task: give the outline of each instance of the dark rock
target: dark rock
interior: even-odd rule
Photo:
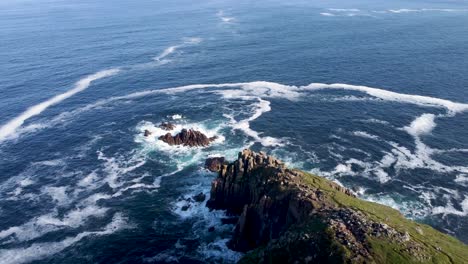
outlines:
[[[185,205],[183,206],[182,206],[181,210],[183,211],[187,211],[190,207],[190,205]]]
[[[233,225],[237,223],[238,221],[238,217],[233,217],[229,218],[221,218],[221,223],[224,225]]]
[[[147,137],[151,135],[153,133],[148,130],[145,130],[144,132],[144,136]]]
[[[159,127],[164,130],[169,131],[174,129],[175,127],[175,125],[169,122],[164,122],[160,124]]]
[[[174,136],[170,132],[163,136],[160,136],[159,139],[165,142],[170,145],[180,145],[192,147],[207,146],[217,138],[216,136],[209,138],[201,132],[191,129],[188,130],[184,128],[181,132]]]
[[[217,177],[212,183],[211,193],[207,205],[210,209],[226,210],[229,215],[236,215],[240,217],[222,218],[223,224],[236,223],[233,236],[228,245],[232,249],[244,252],[259,248],[255,253],[246,255],[239,263],[381,263],[381,256],[376,256],[371,244],[374,239],[393,245],[384,249],[405,256],[411,256],[415,262],[423,262],[431,258],[425,245],[412,238],[412,234],[382,222],[385,216],[371,217],[366,210],[374,211],[374,204],[367,209],[343,206],[341,202],[346,201],[358,205],[367,202],[359,201],[350,190],[326,179],[299,171],[286,168],[282,162],[264,153],[256,153],[249,150],[240,152],[236,161],[221,166]],[[206,164],[210,165],[213,161],[209,160]],[[392,209],[384,207],[383,211]],[[407,220],[398,220],[402,223]]]
[[[205,168],[213,172],[217,172],[221,170],[222,164],[223,166],[226,162],[224,157],[212,157],[205,160]]]
[[[207,196],[203,193],[200,193],[198,194],[194,196],[193,195],[193,200],[200,203],[204,201],[206,197]]]
[[[212,226],[208,228],[208,232],[214,232],[215,231],[215,227],[213,226]]]

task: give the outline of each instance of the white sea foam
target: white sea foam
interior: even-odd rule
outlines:
[[[394,101],[432,107],[444,108],[455,113],[468,111],[468,104],[454,102],[449,100],[426,96],[406,94],[399,93],[377,88],[345,84],[333,84],[313,83],[306,86],[297,87],[262,81],[254,81],[256,82],[243,83],[207,84],[201,84],[189,85],[171,88],[143,91],[99,101],[94,104],[86,106],[84,110],[90,110],[108,103],[119,100],[132,99],[155,94],[173,94],[185,92],[192,90],[202,89],[233,88],[240,89],[233,97],[247,96],[281,98],[292,100],[298,100],[306,95],[301,92],[307,91],[314,91],[322,89],[339,89],[363,92],[374,97],[389,101]],[[225,97],[229,99],[229,92],[235,90],[228,90]],[[225,95],[222,90],[217,93]]]
[[[160,181],[161,177],[157,177],[154,182],[153,184],[149,184],[137,183],[130,185],[120,189],[115,193],[111,196],[114,197],[118,197],[122,195],[127,191],[131,190],[133,191],[152,190],[158,189],[160,186]]]
[[[178,120],[183,118],[183,116],[179,114],[175,114],[170,117],[174,120]]]
[[[29,178],[26,178],[21,180],[20,179],[19,184],[20,186],[24,187],[32,185],[35,182]]]
[[[341,8],[328,8],[329,11],[340,12],[358,12],[362,11],[360,9],[352,8],[347,9]]]
[[[430,156],[435,152],[418,138],[415,139],[416,147],[414,151],[409,150],[409,149],[394,142],[388,142],[393,149],[382,157],[380,161],[372,162],[365,162],[353,160],[348,162],[362,166],[366,172],[372,172],[378,176],[387,176],[377,171],[383,168],[387,168],[393,166],[397,171],[404,170],[421,168],[443,173],[450,173],[454,172],[463,173],[468,173],[468,167],[460,166],[451,166],[443,164],[435,160]],[[387,178],[385,177],[381,179]]]
[[[260,81],[243,83],[207,84],[197,84],[163,89],[149,90],[137,92],[122,96],[113,97],[101,100],[70,112],[65,112],[43,125],[43,127],[51,126],[58,123],[63,123],[67,120],[71,120],[75,115],[98,108],[117,101],[136,99],[145,96],[164,94],[176,94],[200,89],[204,89],[208,92],[212,92],[220,94],[227,100],[234,98],[244,100],[253,100],[253,98],[284,98],[290,100],[299,100],[308,96],[311,92],[322,89],[339,89],[363,92],[371,96],[385,100],[425,106],[429,107],[446,108],[452,114],[458,113],[468,110],[468,104],[458,103],[444,99],[418,95],[404,94],[394,92],[376,88],[344,84],[327,84],[313,83],[309,85],[300,87],[284,85],[276,83]],[[239,129],[243,130],[251,136],[257,139],[259,135],[252,131],[246,122],[240,122],[237,125]],[[266,138],[265,144],[270,145],[278,143],[271,138]]]
[[[391,124],[387,121],[381,120],[380,119],[370,118],[371,119],[363,120],[362,121],[362,122],[373,123],[387,125]]]
[[[319,14],[323,16],[336,17],[334,16],[343,17],[356,17],[360,16],[369,17],[376,17],[368,13],[359,9],[353,8],[346,9],[342,8],[328,8],[327,11],[329,12],[322,12]]]
[[[222,224],[221,219],[226,216],[224,211],[216,210],[211,210],[206,207],[206,202],[209,198],[209,188],[210,182],[202,179],[200,183],[189,187],[185,194],[172,204],[172,212],[179,217],[183,221],[190,219],[194,222],[192,229],[193,237],[207,237],[209,232],[208,227],[216,227],[210,236],[216,235],[216,238],[201,242],[196,251],[205,261],[216,262],[216,263],[235,262],[242,256],[242,253],[232,251],[227,247],[226,243],[233,227],[231,224]],[[173,257],[171,258],[176,258],[181,255],[177,253],[179,249],[186,246],[179,242],[174,245],[175,251],[167,251],[162,254],[158,254],[158,260],[167,260],[168,255]],[[203,192],[206,196],[204,202],[199,202],[193,201],[192,197]],[[224,151],[223,156],[234,157],[229,149],[228,153]],[[206,180],[206,177],[201,178]]]
[[[431,133],[432,130],[436,127],[436,123],[434,122],[435,116],[434,114],[423,114],[417,118],[408,126],[404,127],[405,130],[411,135],[415,137]]]
[[[454,208],[453,204],[449,201],[446,206],[439,206],[435,207],[432,209],[432,213],[436,215],[439,214],[445,215],[449,214],[461,216],[467,216],[468,214],[468,196],[465,196],[465,198],[460,204],[461,210]]]
[[[335,168],[333,172],[333,174],[344,174],[351,175],[356,174],[352,171],[351,164],[338,164]]]
[[[204,259],[211,260],[223,260],[222,263],[235,263],[241,258],[243,254],[239,252],[233,251],[228,248],[227,244],[230,239],[228,237],[223,239],[218,239],[212,242],[208,243],[202,243],[197,250],[203,257]]]
[[[234,17],[230,16],[226,16],[225,12],[222,10],[221,10],[217,12],[216,16],[224,23],[232,23],[237,19]]]
[[[65,164],[63,160],[64,159],[55,159],[51,160],[46,160],[32,163],[35,165],[40,165],[51,166],[51,167],[63,165]]]
[[[14,235],[15,240],[20,242],[27,241],[40,237],[47,233],[67,227],[72,228],[76,228],[85,224],[88,218],[92,216],[97,217],[103,217],[108,209],[96,205],[97,201],[105,196],[96,194],[80,202],[77,207],[67,212],[61,217],[58,216],[59,214],[56,208],[50,213],[35,217],[31,219],[27,222],[21,225],[8,228],[4,230],[0,231],[0,240]],[[60,190],[57,200],[63,198]]]
[[[348,96],[335,96],[332,98],[328,98],[324,99],[325,101],[334,102],[366,102],[379,100],[379,99],[368,97],[359,97],[350,95]]]
[[[183,42],[183,43],[177,45],[171,46],[167,48],[157,56],[153,58],[153,60],[162,62],[164,59],[175,52],[180,48],[185,47],[189,45],[193,45],[198,44],[203,41],[201,40],[203,39],[196,37],[192,37],[194,38],[185,38]]]
[[[88,187],[93,186],[94,183],[98,180],[98,176],[96,172],[97,171],[93,171],[79,181],[77,184],[80,187]]]
[[[389,9],[388,12],[395,13],[402,13],[417,12],[422,12],[422,9]]]
[[[356,136],[365,138],[372,139],[376,140],[380,138],[379,137],[375,135],[370,134],[364,131],[355,131],[351,133]]]
[[[132,155],[130,159],[127,159],[119,157],[108,157],[102,152],[98,150],[98,160],[104,161],[104,171],[107,175],[106,176],[105,181],[112,189],[116,189],[120,187],[126,183],[120,180],[121,177],[126,174],[133,171],[138,168],[142,166],[146,163],[144,156],[140,155]]]
[[[176,51],[176,49],[180,47],[181,46],[171,46],[167,48],[166,48],[161,54],[154,58],[154,60],[155,60],[159,61]]]
[[[264,146],[278,146],[285,145],[280,140],[269,136],[263,137],[260,134],[260,133],[250,128],[250,123],[259,118],[263,113],[271,111],[270,102],[257,97],[258,102],[253,104],[253,112],[251,116],[245,119],[237,121],[231,116],[227,115],[231,120],[231,124],[233,128],[243,131],[245,135],[252,137],[255,141],[260,143]]]
[[[455,180],[453,180],[457,183],[464,185],[468,184],[468,175],[466,174],[460,174],[458,175],[457,175]]]
[[[446,108],[448,110],[454,113],[464,112],[468,110],[468,104],[459,103],[453,102],[449,100],[437,98],[426,96],[406,94],[399,93],[377,88],[370,87],[345,84],[333,84],[313,83],[309,85],[300,88],[307,90],[334,89],[339,89],[363,92],[374,97],[389,101],[394,101],[407,103],[425,106]]]
[[[395,209],[399,211],[403,214],[408,217],[418,218],[427,216],[430,212],[430,209],[427,208],[427,206],[416,201],[397,201],[391,196],[387,194],[381,194],[365,195],[361,197],[367,200],[388,206]]]
[[[97,80],[117,74],[121,70],[117,69],[112,69],[108,70],[104,70],[88,76],[78,81],[73,88],[64,93],[55,96],[43,102],[33,106],[29,108],[24,112],[18,116],[7,122],[7,123],[0,127],[0,142],[6,139],[8,139],[14,136],[16,130],[23,125],[26,120],[41,113],[49,107],[53,105],[57,104],[70,97],[88,88],[91,84],[93,82]]]
[[[468,9],[441,9],[431,8],[413,9],[409,9],[404,8],[400,9],[391,9],[387,10],[388,12],[397,14],[404,13],[423,12],[465,12],[467,12],[468,10]]]
[[[68,237],[60,241],[52,242],[33,243],[33,244],[27,247],[12,248],[0,250],[0,258],[4,264],[16,264],[25,263],[44,258],[55,254],[74,244],[87,237],[108,235],[126,228],[129,228],[127,218],[120,213],[116,213],[111,222],[99,231],[88,232],[83,232],[73,237]]]
[[[67,188],[66,186],[56,187],[48,186],[43,188],[42,193],[49,195],[53,200],[55,202],[59,205],[63,205],[68,203],[71,201],[70,200],[67,194],[66,195]]]

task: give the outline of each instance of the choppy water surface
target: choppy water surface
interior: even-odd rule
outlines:
[[[255,4],[248,1],[118,1],[5,1],[0,4],[0,111],[0,259],[6,263],[121,263],[136,262],[159,263],[234,263],[241,255],[226,248],[232,225],[221,225],[222,211],[211,211],[189,198],[201,192],[209,195],[210,183],[215,176],[202,168],[205,157],[222,155],[232,160],[243,147],[263,150],[285,161],[291,166],[322,175],[355,190],[362,198],[395,207],[408,217],[429,224],[468,243],[468,92],[468,33],[468,4],[462,1],[433,3],[426,1],[321,3],[270,1]],[[194,128],[218,139],[208,148],[171,147],[156,139],[164,133],[157,125],[165,121],[176,123],[175,133],[183,128]],[[144,138],[143,130],[153,131],[152,137]]]

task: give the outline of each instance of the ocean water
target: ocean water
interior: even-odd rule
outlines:
[[[233,263],[242,256],[225,247],[233,226],[220,224],[225,212],[207,210],[204,203],[191,202],[190,197],[201,192],[208,195],[214,174],[202,169],[205,157],[221,155],[233,160],[243,147],[266,151],[287,162],[290,166],[319,174],[351,188],[362,198],[391,206],[401,211],[404,215],[468,242],[468,1],[268,1],[33,0],[4,0],[0,5],[0,263]],[[157,125],[165,120],[176,123],[175,132],[184,127],[197,129],[220,137],[208,148],[169,147],[156,139],[162,132]],[[146,128],[154,133],[150,138],[142,137]]]

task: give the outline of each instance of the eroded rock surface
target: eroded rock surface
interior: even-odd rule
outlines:
[[[222,165],[226,164],[226,161],[224,157],[211,157],[205,160],[205,168],[213,172],[219,172],[221,169]]]
[[[174,136],[170,133],[159,137],[159,139],[165,142],[170,145],[180,145],[192,147],[203,147],[207,146],[218,137],[208,137],[201,132],[191,129],[182,129],[182,131]]]
[[[159,127],[164,130],[169,131],[173,130],[175,127],[175,125],[169,122],[164,122],[160,124]]]
[[[238,160],[228,164],[222,164],[218,176],[212,183],[211,194],[207,204],[209,208],[226,210],[230,214],[239,216],[229,245],[232,249],[245,252],[251,250],[240,262],[245,263],[391,263],[395,261],[412,262],[435,262],[443,260],[449,263],[459,263],[467,254],[462,252],[468,249],[464,244],[427,226],[407,220],[398,212],[388,207],[360,200],[350,190],[323,178],[296,170],[289,169],[280,161],[261,152],[257,153],[245,150],[238,155]],[[451,247],[457,247],[464,256],[458,259],[449,253],[452,249],[429,245],[421,234],[428,232],[438,236],[430,243],[444,243],[453,239]]]

